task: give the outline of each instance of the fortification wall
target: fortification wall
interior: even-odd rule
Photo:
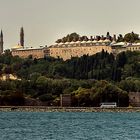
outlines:
[[[50,56],[56,58],[61,57],[59,58],[63,58],[63,60],[66,60],[71,58],[72,57],[79,57],[85,55],[83,54],[93,55],[97,53],[102,51],[104,48],[104,51],[108,51],[106,52],[110,53],[112,52],[112,48],[109,46],[105,46],[106,45],[102,46],[87,46],[83,47],[85,46],[81,47],[83,46],[77,47],[56,47],[48,48],[50,53]]]

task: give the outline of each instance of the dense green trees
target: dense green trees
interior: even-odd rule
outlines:
[[[116,86],[112,84],[107,82],[108,81],[97,81],[90,89],[84,88],[79,87],[77,90],[72,92],[73,98],[73,106],[100,106],[100,103],[103,102],[116,102],[118,106],[128,106],[129,102],[128,96],[127,92],[124,91]]]
[[[44,102],[48,102],[48,105],[59,105],[59,98],[60,94],[72,94],[72,106],[99,106],[101,102],[109,101],[113,101],[117,102],[121,106],[128,106],[128,97],[127,92],[134,91],[140,91],[140,52],[123,52],[119,54],[116,58],[111,54],[109,54],[103,50],[103,51],[92,56],[85,55],[79,58],[71,58],[71,60],[64,61],[60,59],[51,58],[37,59],[39,60],[30,58],[22,59],[18,57],[13,57],[9,51],[4,54],[0,56],[0,75],[5,74],[12,74],[17,75],[20,80],[12,81],[0,81],[0,103],[4,105],[15,104],[15,105],[19,104],[23,106],[25,98],[33,98]],[[16,102],[17,99],[21,102]],[[12,100],[14,101],[12,104]]]

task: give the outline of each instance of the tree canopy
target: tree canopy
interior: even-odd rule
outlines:
[[[133,32],[129,33],[127,33],[124,37],[124,41],[131,43],[133,43],[139,40],[139,35]]]

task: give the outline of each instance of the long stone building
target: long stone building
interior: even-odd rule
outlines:
[[[124,51],[140,51],[140,45],[139,43],[135,44],[127,44],[123,42],[124,43],[119,43],[111,42],[110,40],[106,39],[107,40],[103,40],[95,41],[97,40],[91,41],[80,41],[74,42],[56,43],[55,44],[50,46],[51,47],[30,48],[26,48],[20,45],[14,46],[12,49],[12,55],[14,56],[18,56],[23,58],[27,58],[30,54],[32,57],[33,58],[37,58],[37,59],[46,57],[50,56],[56,58],[61,58],[64,60],[70,59],[73,57],[80,57],[86,54],[91,55],[93,55],[103,50],[108,52],[109,53],[113,53],[115,56],[120,53]]]
[[[109,52],[107,53],[111,53],[112,51],[112,49],[110,45],[108,45],[112,42],[110,40],[106,39],[107,40],[103,40],[97,41],[96,40],[90,41],[92,40],[86,41],[79,41],[73,42],[75,41],[62,43],[57,43],[53,45],[48,48],[46,48],[46,49],[48,53],[46,53],[46,55],[56,58],[63,58],[63,60],[66,60],[71,58],[72,57],[80,57],[84,55],[85,54],[92,55],[102,51],[103,50]]]
[[[73,41],[69,41],[70,39],[64,42],[62,39],[60,43],[56,43],[48,47],[30,48],[32,47],[28,48],[24,46],[24,31],[23,26],[20,30],[20,41],[19,45],[12,47],[12,55],[14,56],[18,56],[23,58],[27,58],[28,56],[32,56],[32,58],[37,58],[37,59],[46,57],[50,56],[56,58],[61,58],[64,60],[70,59],[73,57],[80,57],[86,54],[87,55],[93,55],[103,50],[109,52],[107,53],[112,53],[116,56],[120,52],[129,50],[130,51],[140,51],[140,43],[133,44],[122,42],[116,43],[116,38],[115,34],[112,38],[109,34],[106,37],[102,36],[99,39],[98,37],[100,36],[97,36],[93,39],[92,35],[89,40],[87,37],[86,37],[82,39],[79,36],[79,40],[73,39]],[[0,53],[3,52],[3,34],[1,30],[0,41]]]

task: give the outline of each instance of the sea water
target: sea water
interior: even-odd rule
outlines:
[[[63,113],[57,112],[49,112],[51,113],[45,112],[0,112],[0,140],[140,140],[140,113],[81,113],[75,112],[77,113],[67,112]]]

